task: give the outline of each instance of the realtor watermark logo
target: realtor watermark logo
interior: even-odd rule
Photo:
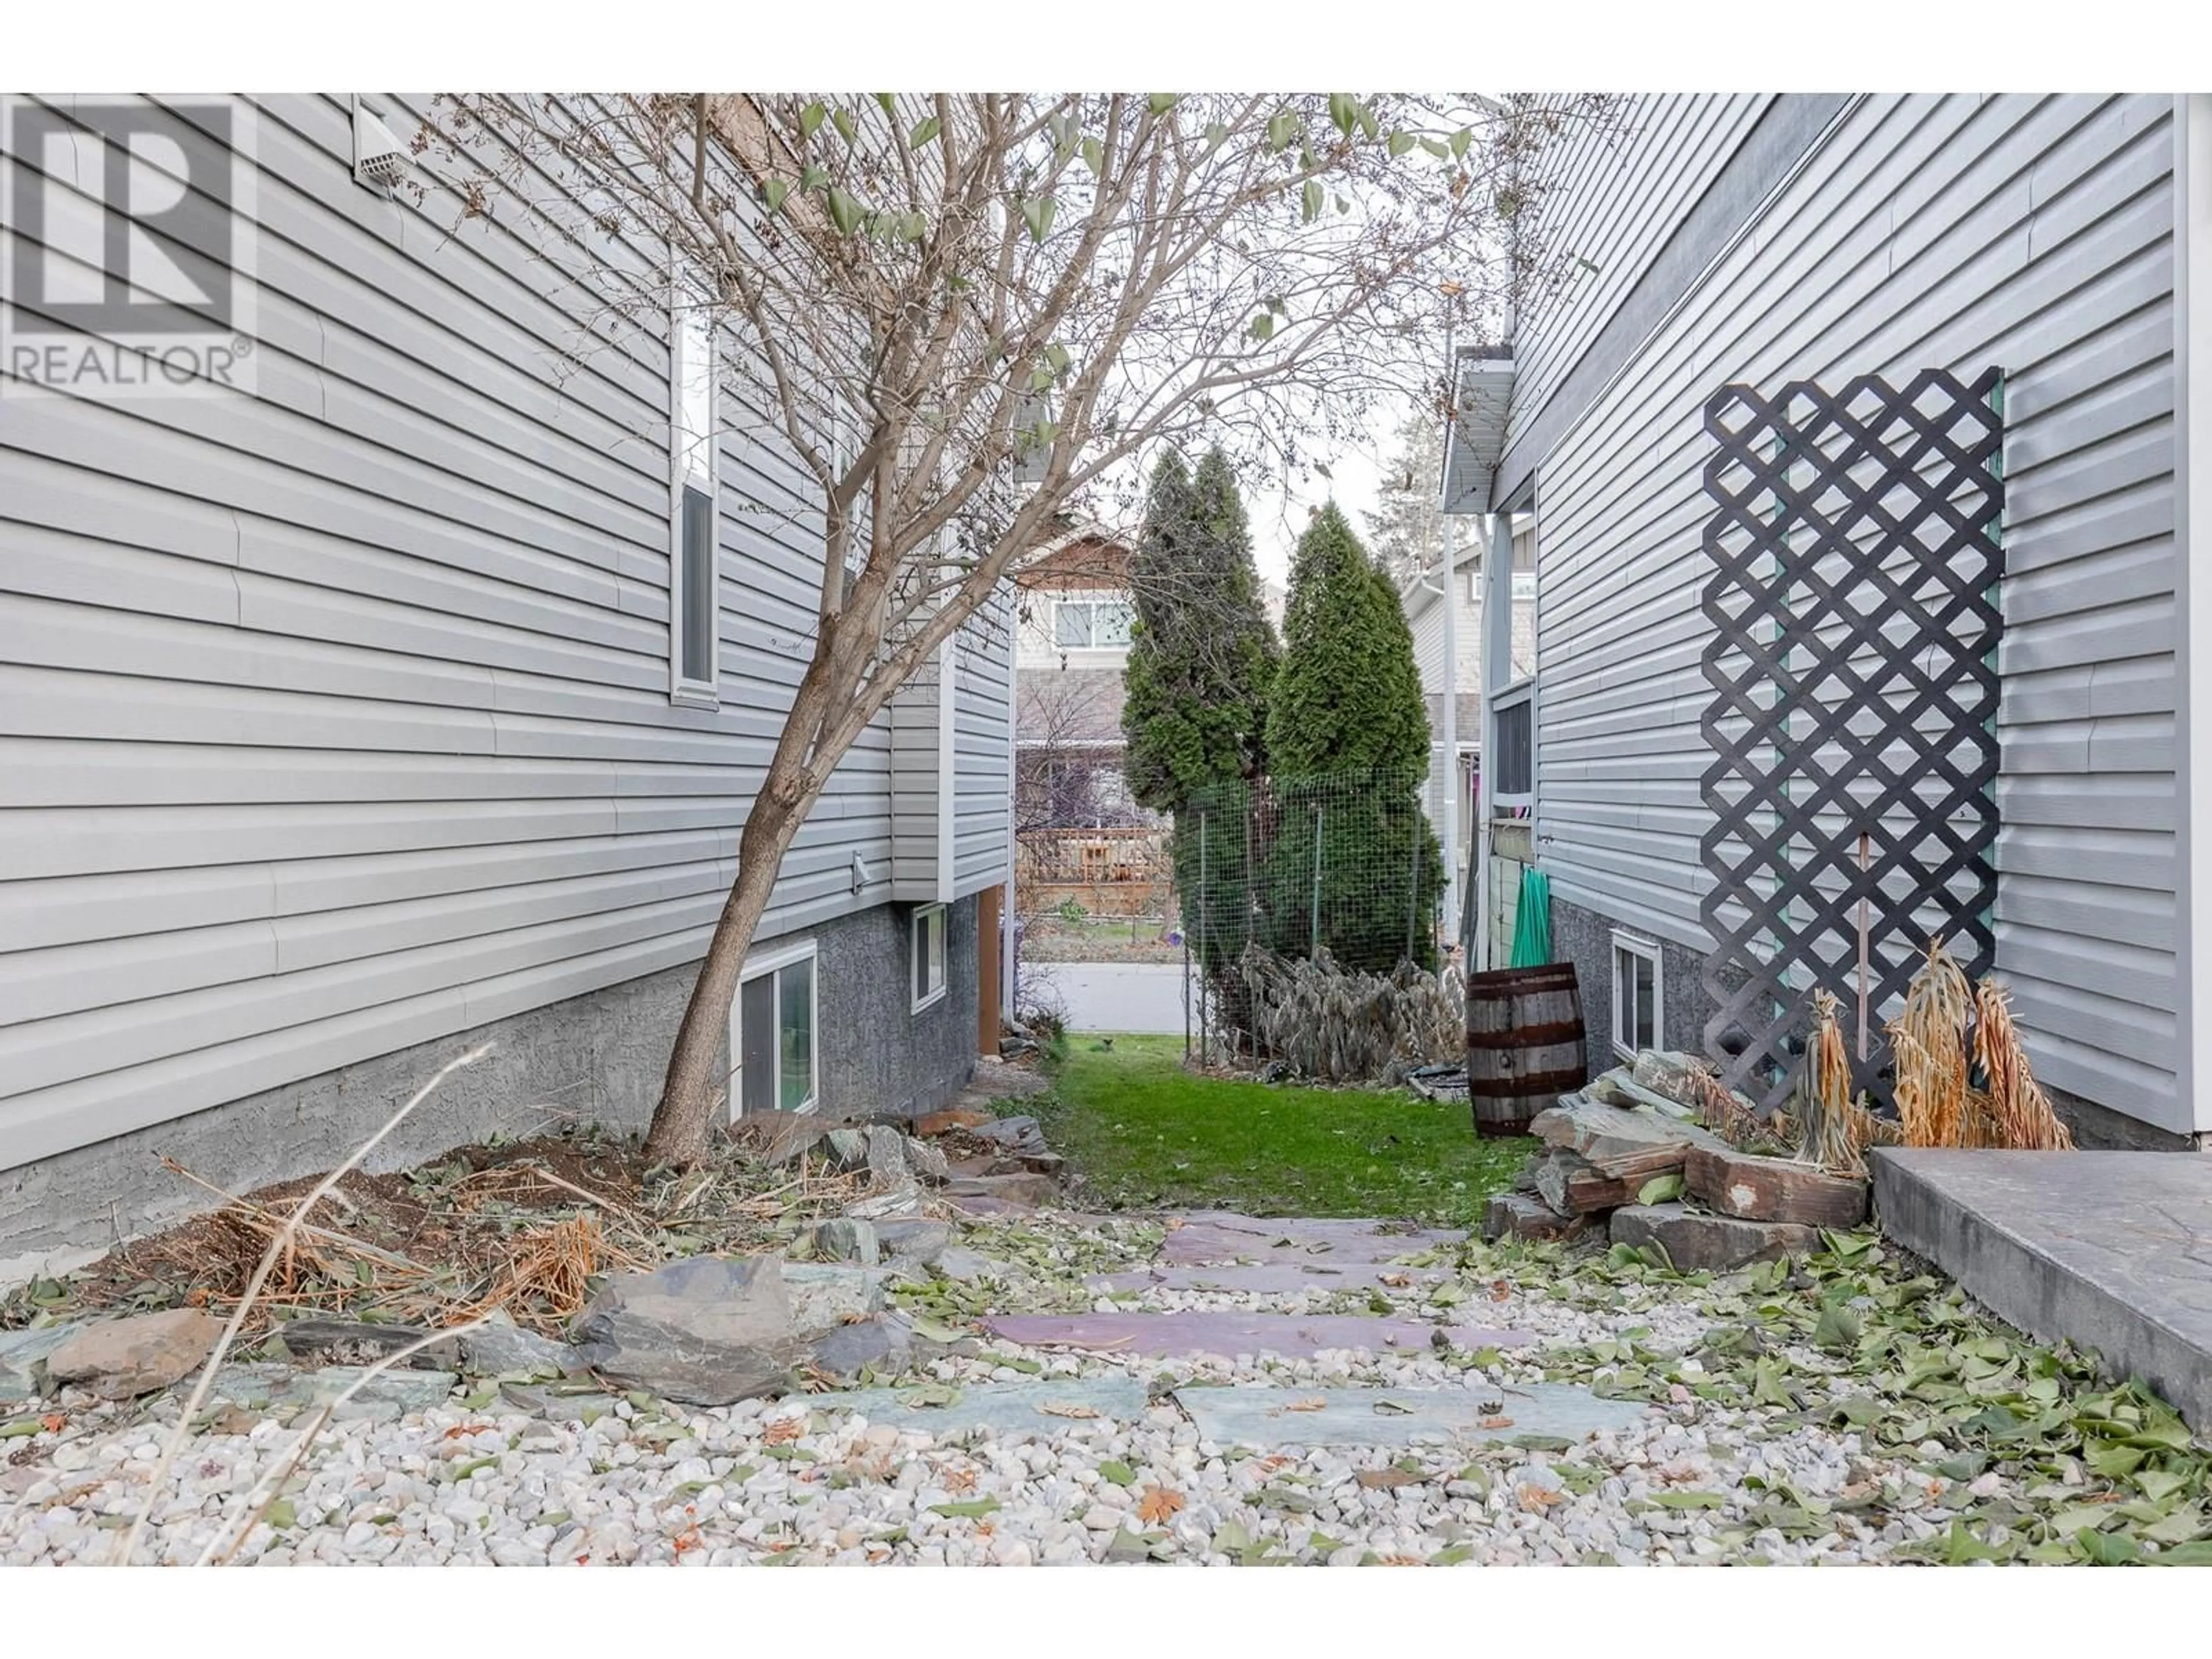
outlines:
[[[0,94],[0,396],[54,392],[94,398],[253,393],[256,366],[254,109],[231,96],[41,98]]]

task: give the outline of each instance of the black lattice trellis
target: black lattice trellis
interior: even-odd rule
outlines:
[[[2002,416],[2000,371],[1991,368],[1970,382],[1931,369],[1900,390],[1869,375],[1832,395],[1809,382],[1790,382],[1771,401],[1745,385],[1725,386],[1707,402],[1705,427],[1718,447],[1703,477],[1714,506],[1702,542],[1713,567],[1703,606],[1716,631],[1702,658],[1713,696],[1701,726],[1716,758],[1701,780],[1713,824],[1701,839],[1702,860],[1714,878],[1700,913],[1714,943],[1703,980],[1717,1008],[1704,1035],[1727,1080],[1773,1109],[1796,1085],[1812,986],[1835,992],[1852,1031],[1865,986],[1866,1053],[1852,1042],[1857,1086],[1886,1101],[1880,1022],[1893,1012],[1929,934],[1939,931],[1970,974],[1991,962],[1998,678]],[[1859,967],[1863,900],[1867,969]]]

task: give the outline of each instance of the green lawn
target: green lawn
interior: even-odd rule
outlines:
[[[1407,1217],[1469,1224],[1490,1194],[1504,1188],[1534,1147],[1532,1140],[1478,1140],[1464,1105],[1433,1103],[1407,1092],[1376,1092],[1281,1086],[1194,1076],[1183,1070],[1181,1037],[1121,1036],[1106,1050],[1094,1036],[1070,1036],[1054,1095],[1030,1103],[1050,1142],[1090,1183],[1087,1202],[1109,1206],[1220,1207],[1274,1215]]]

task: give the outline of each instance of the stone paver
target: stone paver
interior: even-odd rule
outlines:
[[[990,1316],[983,1323],[992,1335],[1025,1346],[1071,1347],[1158,1358],[1212,1355],[1231,1358],[1241,1354],[1275,1353],[1287,1357],[1309,1357],[1328,1350],[1430,1351],[1438,1331],[1455,1347],[1469,1350],[1522,1346],[1535,1340],[1527,1333],[1459,1326],[1441,1326],[1382,1316],[1275,1314],[1226,1309],[1184,1312],[1129,1312]]]
[[[306,1406],[333,1401],[363,1376],[363,1367],[334,1366],[301,1370],[278,1364],[226,1364],[218,1370],[209,1392],[211,1399],[257,1411],[276,1406]],[[369,1378],[352,1397],[334,1408],[336,1419],[392,1421],[446,1402],[459,1380],[454,1373],[394,1369]]]
[[[1099,1276],[1090,1281],[1091,1287],[1111,1293],[1153,1290],[1277,1293],[1313,1290],[1324,1291],[1437,1284],[1454,1277],[1450,1270],[1441,1267],[1420,1268],[1333,1261],[1325,1257],[1309,1262],[1279,1262],[1253,1265],[1206,1265],[1168,1267]]]
[[[1578,1441],[1599,1431],[1627,1428],[1649,1410],[1637,1401],[1601,1399],[1586,1388],[1565,1384],[1532,1384],[1507,1389],[1423,1389],[1352,1388],[1306,1389],[1256,1387],[1187,1387],[1174,1396],[1196,1425],[1202,1440],[1219,1445],[1277,1446],[1401,1446],[1437,1442],[1512,1441],[1528,1435]]]
[[[783,1405],[805,1411],[851,1412],[875,1423],[940,1435],[983,1429],[997,1434],[1048,1434],[1079,1429],[1087,1422],[1132,1423],[1143,1419],[1147,1405],[1144,1384],[1134,1377],[1115,1376],[968,1387],[953,1391],[955,1398],[939,1401],[945,1390],[911,1386],[827,1393],[788,1398]]]

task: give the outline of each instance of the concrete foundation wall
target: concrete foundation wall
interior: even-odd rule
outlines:
[[[520,1137],[577,1121],[641,1131],[649,1119],[696,972],[696,963],[663,970],[132,1133],[0,1172],[0,1286],[83,1263],[125,1239],[162,1228],[211,1206],[206,1191],[162,1168],[165,1156],[226,1190],[240,1193],[326,1170],[342,1160],[442,1066],[480,1042],[495,1045],[487,1057],[453,1074],[369,1158],[370,1170],[395,1170],[495,1133]],[[946,996],[919,1013],[910,1012],[909,907],[881,904],[761,946],[814,938],[817,947],[820,1110],[833,1116],[887,1107],[909,1113],[928,1110],[958,1091],[972,1075],[977,1026],[976,901],[971,896],[948,907]]]

